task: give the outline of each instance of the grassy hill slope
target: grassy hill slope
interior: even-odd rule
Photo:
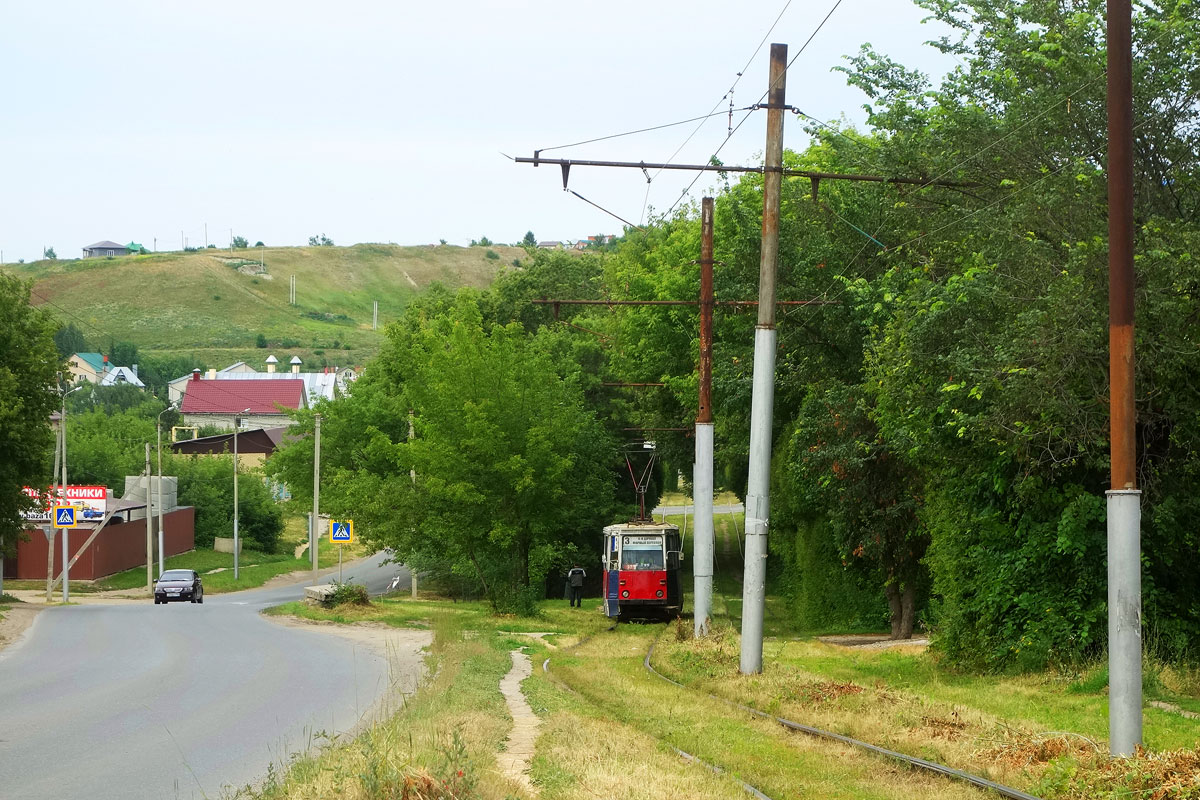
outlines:
[[[492,246],[499,258],[488,258],[486,247],[429,246],[407,247],[361,243],[350,247],[267,248],[261,254],[266,270],[259,269],[260,250],[177,252],[103,259],[38,262],[4,267],[34,281],[34,304],[47,303],[64,324],[73,321],[98,348],[107,348],[110,339],[132,341],[144,352],[195,353],[214,365],[256,354],[256,361],[266,356],[255,345],[259,333],[279,355],[350,346],[344,362],[363,362],[378,349],[384,324],[399,317],[410,299],[436,281],[451,287],[489,285],[501,268],[527,256],[519,247]],[[371,331],[372,301],[379,301],[380,331]],[[288,304],[290,276],[297,278],[297,305]]]

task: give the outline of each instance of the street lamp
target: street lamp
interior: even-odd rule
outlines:
[[[239,557],[239,516],[238,493],[238,456],[237,439],[241,421],[240,417],[234,417],[235,424],[233,438],[233,477],[234,499],[233,538],[233,549],[234,581],[238,581]],[[250,407],[240,412],[246,414],[250,413]]]
[[[158,514],[159,518],[158,533],[159,565],[160,578],[165,568],[164,537],[164,521],[162,479],[162,437],[161,422],[163,414],[175,410],[175,405],[170,403],[157,416],[156,422],[158,455]],[[147,496],[148,504],[150,498],[148,486],[147,489]]]

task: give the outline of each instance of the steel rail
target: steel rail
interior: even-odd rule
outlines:
[[[1043,800],[1036,796],[939,763],[904,754],[846,736],[799,723],[769,714],[758,709],[721,697],[704,692],[699,692],[711,698],[765,719],[772,720],[786,728],[820,738],[829,739],[895,760],[994,792],[1012,800]],[[651,645],[644,659],[644,667],[650,672],[665,681],[688,691],[698,691],[664,675],[652,666],[651,659],[657,643],[657,639]]]
[[[753,796],[758,800],[775,800],[752,785],[729,773],[724,769],[701,759],[696,756],[665,742],[676,753],[687,761],[700,765],[719,775],[724,775],[729,777],[740,785],[742,789]],[[550,681],[556,685],[596,706],[598,703],[577,690],[562,679],[550,672],[549,666],[551,658],[547,657],[542,663],[543,671]],[[569,652],[581,646],[591,640],[597,634],[590,634],[562,651]],[[610,632],[616,629],[618,623],[614,623],[603,632]],[[663,741],[660,737],[656,737],[642,730],[646,734]]]

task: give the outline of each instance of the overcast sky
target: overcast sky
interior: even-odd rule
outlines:
[[[272,245],[303,245],[310,235],[324,233],[337,242],[466,243],[473,237],[515,242],[529,229],[540,239],[568,240],[621,229],[621,223],[562,191],[559,169],[512,164],[499,153],[528,156],[533,150],[703,115],[720,101],[775,20],[787,0],[437,2],[221,0],[185,4],[160,0],[3,0],[0,7],[0,243],[5,262],[40,258],[42,246],[53,246],[60,257],[79,257],[81,247],[99,240],[135,241],[164,250],[205,243],[228,246],[231,232]],[[906,0],[845,0],[787,74],[787,101],[816,117],[861,122],[864,97],[832,69],[864,42],[937,76],[953,65],[923,43],[944,32]],[[643,218],[648,186],[640,171],[576,167],[570,188],[636,223]],[[548,157],[666,161],[694,130],[694,124],[544,154]],[[769,38],[797,52],[836,0],[792,0]],[[720,153],[725,163],[756,163],[763,147],[764,112],[748,120]],[[703,163],[726,136],[726,116],[710,119],[673,160]],[[757,101],[766,87],[766,44],[737,84],[732,101],[738,108]],[[649,186],[648,206],[665,212],[692,176],[664,172]],[[788,119],[785,146],[801,148],[806,141],[799,120]],[[703,176],[693,191],[697,198],[712,181]]]

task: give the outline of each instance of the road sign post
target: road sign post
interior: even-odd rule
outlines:
[[[353,520],[335,521],[331,519],[329,538],[331,543],[336,543],[339,547],[339,583],[342,583],[342,548],[344,544],[353,543]]]
[[[62,558],[63,562],[62,585],[62,598],[64,603],[69,602],[69,529],[76,527],[76,507],[69,505],[55,505],[53,511],[53,527],[59,529],[63,529],[62,538]],[[52,545],[50,551],[52,563],[53,549]]]

